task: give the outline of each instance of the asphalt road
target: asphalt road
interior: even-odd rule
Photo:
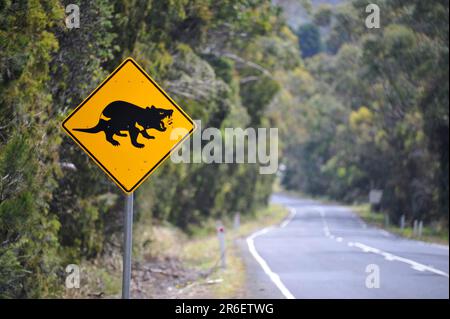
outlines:
[[[262,298],[403,298],[449,298],[449,247],[400,238],[383,230],[366,225],[362,220],[349,210],[341,206],[325,205],[318,202],[280,195],[273,195],[272,202],[282,204],[291,209],[291,217],[279,225],[260,231],[247,238],[244,253],[249,275],[249,297]]]

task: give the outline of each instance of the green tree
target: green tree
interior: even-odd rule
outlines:
[[[313,24],[305,24],[300,26],[297,32],[299,38],[299,42],[302,55],[303,58],[307,58],[313,56],[317,54],[322,50],[322,46],[319,28]]]
[[[58,43],[51,30],[62,17],[62,8],[57,1],[31,1],[1,2],[0,10],[0,170],[0,298],[49,296],[54,295],[58,281],[57,272],[59,268],[57,250],[59,246],[57,235],[60,225],[59,221],[49,210],[49,203],[52,198],[52,191],[56,186],[54,175],[57,170],[57,151],[60,141],[58,137],[58,127],[51,109],[52,98],[48,84],[49,76],[49,65],[53,53],[58,50]]]

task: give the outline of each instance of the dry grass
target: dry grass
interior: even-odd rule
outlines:
[[[411,226],[407,226],[403,229],[391,223],[390,225],[386,225],[384,215],[381,213],[376,213],[371,211],[369,204],[364,204],[362,205],[355,205],[348,207],[353,211],[359,215],[363,220],[372,225],[388,230],[388,231],[403,237],[412,239],[416,239],[428,242],[449,245],[449,235],[448,230],[430,227],[431,226],[423,226],[423,233],[421,237],[414,236],[413,232],[413,228]]]
[[[259,210],[254,216],[242,216],[240,228],[234,231],[231,220],[224,220],[226,240],[226,256],[227,266],[224,270],[220,266],[220,250],[214,221],[207,221],[202,229],[198,229],[190,237],[175,227],[168,225],[161,226],[140,223],[134,227],[133,262],[133,275],[132,292],[134,297],[143,298],[241,298],[245,291],[246,276],[244,263],[239,254],[239,250],[235,243],[237,239],[245,237],[259,229],[279,223],[287,216],[288,212],[282,206],[272,205],[267,208]],[[121,293],[122,263],[122,256],[119,248],[114,248],[107,254],[92,261],[83,261],[80,266],[81,270],[81,289],[67,289],[61,297],[66,298],[119,298]],[[151,273],[153,268],[162,268],[162,273]]]
[[[242,216],[240,228],[236,230],[231,227],[231,221],[225,221],[226,237],[226,255],[227,265],[226,269],[220,269],[220,263],[219,242],[217,237],[215,231],[205,236],[203,232],[201,238],[190,240],[184,244],[182,259],[190,266],[196,266],[206,271],[211,272],[209,276],[202,281],[201,286],[208,286],[201,294],[211,298],[240,298],[245,293],[245,285],[246,279],[245,266],[239,254],[239,250],[235,243],[236,239],[245,237],[262,228],[280,223],[288,215],[288,211],[283,207],[279,205],[271,205],[267,208],[261,209],[253,216]]]

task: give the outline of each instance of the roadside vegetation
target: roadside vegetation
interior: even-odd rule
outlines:
[[[233,218],[223,220],[226,242],[226,269],[221,268],[219,243],[216,228],[216,221],[210,220],[189,235],[168,224],[162,225],[143,224],[136,227],[133,250],[132,297],[137,298],[246,298],[246,270],[237,241],[245,241],[246,237],[259,229],[281,223],[288,215],[288,211],[280,205],[271,205],[258,210],[251,216],[244,217],[241,221],[239,228],[235,229]],[[66,289],[62,297],[69,298],[119,298],[121,290],[121,253],[118,248],[110,250],[108,254],[94,260],[84,260],[81,264],[81,280],[80,289]]]
[[[240,240],[245,241],[246,237],[254,232],[263,228],[276,225],[282,222],[288,215],[288,210],[280,205],[271,204],[268,207],[257,210],[255,214],[242,216],[239,228],[235,229],[233,223],[233,219],[228,219],[225,224],[226,234],[226,249],[227,269],[220,269],[220,259],[218,255],[219,249],[217,236],[215,233],[215,228],[210,227],[209,235],[201,236],[196,240],[190,241],[185,247],[184,252],[185,256],[184,260],[193,265],[202,265],[208,269],[217,269],[206,281],[206,283],[217,283],[210,286],[209,293],[205,295],[216,298],[246,298],[246,271],[245,266],[241,257],[241,251],[235,242]]]
[[[321,5],[311,10],[309,21],[298,28],[300,48],[304,61],[304,68],[287,73],[285,83],[275,104],[286,108],[283,119],[286,129],[292,133],[284,142],[284,161],[286,168],[282,184],[285,188],[346,203],[367,202],[370,190],[381,190],[383,194],[380,206],[381,215],[387,214],[392,225],[399,225],[400,216],[405,215],[408,226],[415,220],[423,221],[427,233],[431,229],[448,234],[449,210],[449,46],[449,1],[353,0],[343,2],[337,6]],[[381,23],[380,28],[368,29],[365,25],[365,9],[369,2],[380,7]]]
[[[124,197],[114,184],[60,128],[60,124],[69,111],[75,108],[125,58],[131,56],[144,68],[193,119],[201,120],[203,126],[221,129],[228,127],[281,127],[275,112],[269,112],[269,105],[281,87],[276,75],[302,65],[296,35],[286,25],[279,9],[266,0],[211,1],[207,0],[120,0],[78,1],[80,9],[80,29],[67,29],[64,22],[66,5],[73,2],[56,0],[0,1],[0,298],[26,298],[59,296],[64,289],[65,267],[69,264],[79,264],[85,260],[97,261],[121,245]],[[258,164],[176,164],[166,161],[136,193],[135,221],[138,225],[152,219],[152,225],[170,223],[182,233],[189,234],[207,219],[224,219],[235,210],[250,215],[267,204],[275,175],[260,175]],[[111,290],[118,284],[111,281]]]
[[[357,213],[363,220],[369,224],[382,228],[392,233],[406,238],[420,240],[428,242],[449,245],[449,234],[448,229],[443,228],[440,223],[434,223],[424,226],[420,237],[417,229],[415,234],[414,231],[414,226],[410,223],[404,225],[403,229],[398,225],[401,223],[394,221],[387,221],[386,215],[382,213],[373,211],[370,206],[370,204],[361,204],[357,205],[353,205],[348,208]]]

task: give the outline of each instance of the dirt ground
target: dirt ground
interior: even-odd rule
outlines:
[[[208,297],[208,289],[201,286],[208,285],[204,281],[208,274],[202,271],[186,268],[181,261],[175,258],[166,257],[160,259],[133,264],[131,293],[133,298],[144,299],[167,299],[190,298],[204,298]]]

